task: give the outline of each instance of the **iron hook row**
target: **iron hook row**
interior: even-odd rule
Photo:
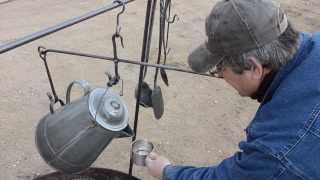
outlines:
[[[116,30],[116,34],[119,35],[120,35],[121,28],[120,23],[120,15],[123,14],[126,9],[125,3],[123,1],[119,0],[115,0],[114,3],[116,2],[117,3],[122,5],[122,9],[117,15],[117,19]]]

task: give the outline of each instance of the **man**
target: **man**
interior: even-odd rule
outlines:
[[[150,173],[155,177],[166,180],[288,180],[320,180],[320,174],[320,45],[320,33],[313,34],[299,33],[293,29],[286,16],[279,6],[270,0],[222,0],[216,4],[206,21],[206,31],[208,38],[206,42],[191,53],[189,57],[189,64],[193,70],[200,72],[208,71],[215,76],[222,78],[243,96],[247,96],[258,100],[261,104],[254,118],[246,130],[247,140],[239,143],[240,150],[231,157],[224,160],[218,165],[213,167],[205,167],[177,166],[171,164],[166,158],[153,153],[146,159],[147,167]]]

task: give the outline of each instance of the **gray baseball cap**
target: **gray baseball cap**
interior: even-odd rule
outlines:
[[[212,67],[219,63],[219,57],[226,55],[238,55],[263,46],[277,39],[288,27],[288,20],[283,10],[281,9],[279,4],[271,0],[220,0],[214,7],[206,20],[206,32],[208,40],[195,49],[188,57],[188,63],[193,70],[199,72],[207,72]]]

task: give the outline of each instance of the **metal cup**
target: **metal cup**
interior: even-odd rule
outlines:
[[[132,145],[132,159],[134,163],[135,164],[139,166],[146,166],[146,165],[145,161],[147,156],[151,153],[154,147],[152,143],[145,140],[136,140]]]

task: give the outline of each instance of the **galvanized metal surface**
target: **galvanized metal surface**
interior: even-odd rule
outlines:
[[[80,98],[61,107],[52,113],[50,113],[43,117],[38,124],[36,131],[36,142],[37,148],[40,154],[45,161],[54,168],[66,173],[77,173],[89,168],[111,141],[115,138],[130,137],[134,135],[128,123],[127,110],[122,111],[123,115],[118,118],[127,118],[125,119],[116,119],[120,121],[112,122],[107,118],[115,118],[113,117],[99,117],[101,122],[96,122],[97,115],[93,116],[90,110],[90,102],[98,105],[91,108],[93,111],[98,110],[98,114],[111,114],[114,112],[103,112],[111,109],[99,108],[101,102],[109,104],[108,100],[117,101],[120,105],[119,99],[113,97],[114,94],[110,93],[102,99],[100,93],[98,98],[93,98],[97,94],[91,95],[90,93]],[[95,92],[105,92],[105,89],[99,89]],[[96,91],[94,89],[91,93]],[[110,122],[114,123],[109,125]],[[98,102],[93,102],[94,100]]]
[[[92,116],[97,123],[106,129],[112,131],[120,131],[125,128],[128,124],[129,119],[128,114],[128,110],[124,102],[120,97],[119,95],[115,93],[110,89],[96,88],[98,89],[93,90],[90,95],[89,98],[89,109]]]
[[[133,142],[132,147],[132,156],[134,164],[138,165],[139,166],[146,166],[145,159],[146,161],[146,158],[153,149],[154,147],[154,145],[150,142],[146,140],[140,139]]]

